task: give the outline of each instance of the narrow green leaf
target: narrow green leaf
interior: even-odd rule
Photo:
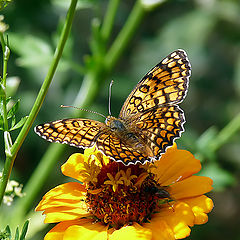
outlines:
[[[0,130],[3,130],[4,129],[3,118],[0,114]]]
[[[19,240],[24,240],[27,233],[29,222],[29,220],[27,220],[24,224],[24,225],[22,229],[21,235]]]
[[[3,116],[3,96],[0,96],[0,116],[4,117]]]
[[[20,100],[18,100],[9,111],[7,115],[7,119],[9,119],[13,117],[14,114],[15,116],[15,112],[16,113],[18,109],[20,104]]]
[[[9,102],[12,98],[13,97],[7,97],[6,100],[7,105]]]
[[[17,227],[14,240],[18,240],[19,238],[19,228]]]
[[[10,239],[11,237],[11,231],[9,225],[7,225],[5,229],[5,230],[9,235]]]
[[[10,131],[16,130],[17,129],[23,126],[26,121],[28,118],[28,116],[24,116],[26,117],[21,118],[21,120],[15,125],[11,127]]]
[[[11,128],[13,128],[15,126],[16,122],[16,115],[13,115],[12,119],[11,120]]]

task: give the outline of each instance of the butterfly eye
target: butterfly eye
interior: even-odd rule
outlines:
[[[120,121],[116,119],[117,120],[113,120],[110,124],[110,128],[113,130],[122,131],[126,130],[126,129],[123,123]]]

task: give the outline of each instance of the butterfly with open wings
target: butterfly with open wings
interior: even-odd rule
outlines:
[[[53,142],[65,143],[80,148],[88,148],[94,146],[107,156],[116,161],[121,162],[126,165],[140,163],[150,162],[154,160],[158,160],[168,147],[173,145],[175,139],[179,138],[181,134],[184,130],[183,125],[185,121],[183,110],[178,105],[186,96],[191,69],[190,63],[184,50],[179,49],[173,52],[166,57],[143,77],[127,98],[123,105],[118,118],[111,116],[107,117],[105,123],[93,120],[80,118],[59,120],[39,125],[35,127],[35,132],[48,141]]]

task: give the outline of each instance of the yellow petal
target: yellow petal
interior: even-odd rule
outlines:
[[[64,184],[60,185],[51,190],[47,193],[45,195],[36,208],[36,211],[44,211],[44,214],[46,214],[45,222],[49,223],[72,220],[90,215],[87,210],[87,206],[85,202],[85,195],[86,191],[82,184],[76,182],[72,182]]]
[[[178,150],[175,145],[174,147],[168,148],[166,152],[160,159],[153,164],[157,167],[150,170],[158,177],[155,178],[159,179],[159,183],[166,186],[171,184],[177,181],[182,180],[200,171],[201,167],[200,161],[195,158],[189,151],[183,150]]]
[[[77,182],[70,182],[63,184],[59,185],[56,187],[47,192],[43,197],[43,199],[69,199],[69,195],[71,195],[71,199],[80,200],[78,199],[84,197],[87,191],[83,185]]]
[[[78,219],[84,217],[90,216],[91,215],[90,213],[79,208],[72,208],[68,209],[63,207],[58,207],[60,208],[54,208],[48,209],[43,212],[43,214],[47,214],[46,215],[44,222],[45,223],[54,223],[64,221],[66,221]]]
[[[152,218],[154,219],[151,219],[150,223],[147,223],[143,224],[143,227],[145,227],[149,229],[151,229],[152,233],[152,239],[150,240],[160,240],[158,239],[165,240],[175,240],[174,234],[172,230],[167,224],[164,220],[156,220],[156,218]]]
[[[54,201],[56,206],[64,206],[65,202],[71,201],[72,202],[80,202],[85,199],[86,190],[82,184],[75,182],[70,182],[58,186],[52,189],[44,195],[42,200],[40,202],[36,208],[36,211],[47,209],[49,204],[51,206],[53,201]]]
[[[107,230],[108,226],[103,225],[99,223],[94,223],[90,221],[80,224],[71,226],[65,231],[64,235],[63,240],[107,240]]]
[[[211,199],[204,195],[197,197],[180,200],[188,204],[191,208],[193,212],[195,217],[194,224],[203,224],[207,222],[208,220],[207,212],[208,214],[212,209],[214,205],[213,206],[213,202]]]
[[[85,170],[84,164],[85,160],[85,159],[84,155],[79,153],[75,153],[70,156],[66,163],[62,165],[61,169],[63,174],[70,177],[78,180],[81,182],[83,182],[85,178],[82,177],[79,173],[80,171]]]
[[[122,240],[126,239],[137,240],[151,240],[152,238],[152,234],[150,229],[146,228],[143,227],[136,223],[135,223],[131,226],[127,226],[123,227],[118,230],[113,231],[109,236],[108,240]]]
[[[182,202],[179,202],[175,204],[173,208],[171,207],[170,207],[163,209],[158,213],[154,214],[152,220],[150,221],[157,221],[162,222],[160,221],[165,221],[166,223],[172,230],[176,239],[180,239],[189,236],[191,229],[188,227],[194,225],[194,215],[190,207],[186,204]]]
[[[58,224],[49,231],[44,238],[44,240],[63,240],[64,232],[65,234],[66,229],[72,225],[79,224],[83,222],[90,221],[86,219],[81,219],[83,220],[76,220],[72,221],[62,222]]]
[[[173,199],[178,199],[193,197],[202,195],[212,190],[212,184],[213,182],[211,178],[200,176],[192,176],[188,178],[178,182],[170,186],[169,191],[170,194]]]

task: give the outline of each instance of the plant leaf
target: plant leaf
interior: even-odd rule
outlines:
[[[21,118],[21,120],[15,125],[11,127],[10,131],[16,130],[17,129],[23,126],[26,121],[28,117],[29,116],[24,116],[26,117]]]
[[[16,113],[18,109],[20,104],[20,100],[18,100],[8,112],[7,117],[7,119],[9,119],[13,117],[14,114],[15,116],[15,112]]]
[[[11,128],[13,128],[15,126],[16,122],[16,116],[14,114],[11,120]]]
[[[10,239],[11,237],[11,231],[9,225],[7,225],[5,229],[5,230],[9,235]]]
[[[19,240],[24,240],[28,229],[29,221],[30,220],[26,220],[26,222],[25,222],[23,227],[22,230],[21,235]]]
[[[17,227],[14,240],[18,240],[19,238],[19,228]]]

